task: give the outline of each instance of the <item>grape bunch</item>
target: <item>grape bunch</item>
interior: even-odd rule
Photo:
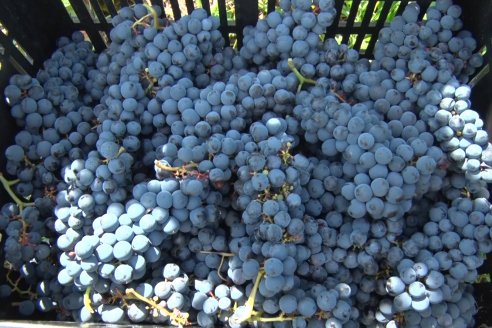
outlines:
[[[244,45],[239,50],[226,45],[217,18],[198,8],[175,22],[162,17],[162,8],[140,4],[122,8],[113,19],[108,48],[96,54],[81,32],[59,39],[57,49],[35,76],[13,75],[4,93],[20,131],[5,152],[7,166],[0,182],[12,200],[0,208],[0,230],[5,237],[3,260],[8,273],[0,288],[0,298],[22,298],[14,304],[23,316],[43,311],[61,320],[118,324],[147,323],[181,326],[228,327],[473,327],[476,310],[472,285],[485,256],[492,251],[492,216],[488,185],[492,180],[492,151],[484,123],[471,105],[469,79],[483,63],[472,35],[462,29],[461,9],[449,0],[438,0],[424,13],[412,2],[380,32],[371,61],[328,35],[321,36],[337,17],[334,0],[281,0],[279,12],[272,12],[244,30]]]

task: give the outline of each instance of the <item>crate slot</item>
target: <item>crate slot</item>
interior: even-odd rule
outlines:
[[[369,26],[376,26],[377,21],[380,19],[384,4],[385,1],[377,1],[375,5],[373,13],[371,16],[371,18]]]
[[[390,6],[389,11],[386,15],[382,16],[385,17],[385,23],[388,24],[389,24],[396,14],[400,7],[401,1],[393,1]]]
[[[105,0],[107,3],[107,1],[111,1],[114,5],[117,12],[118,11],[123,7],[128,6],[131,4],[126,0]]]
[[[487,63],[479,72],[475,73],[475,76],[471,79],[469,83],[471,87],[473,87],[489,74],[490,70],[490,65]]]
[[[365,34],[363,38],[359,48],[361,53],[365,53],[370,43],[372,38],[373,38],[373,34]]]
[[[173,13],[172,18],[173,16],[174,20],[177,20],[181,18],[181,12],[179,4],[180,3],[176,0],[170,0],[172,11]]]
[[[105,14],[105,15],[109,15],[109,19],[117,14],[117,11],[114,3],[110,0],[98,0],[99,4],[99,6]]]
[[[485,57],[485,56],[487,53],[487,46],[485,45],[481,47],[478,51],[481,55]],[[492,40],[491,41],[492,43]]]
[[[198,4],[204,9],[205,9],[209,16],[210,14],[211,16],[210,1],[208,0],[200,0],[202,1],[198,1]]]
[[[174,16],[172,9],[172,7],[168,4],[170,3],[165,3],[164,7],[163,8],[163,17],[167,18],[168,20],[172,20]]]
[[[24,57],[32,66],[34,62],[33,58],[28,54],[28,53],[25,49],[25,48],[20,45],[17,41],[18,40],[12,39],[12,42],[15,47]]]
[[[354,22],[357,23],[362,23],[363,19],[368,8],[368,1],[362,1],[359,5],[357,9]]]
[[[271,9],[270,6],[272,5],[270,0],[259,0],[257,1],[258,5],[258,13],[259,11],[258,18],[261,19],[266,18],[269,12],[275,10],[275,3],[273,3],[273,10],[269,10]]]
[[[80,23],[80,20],[77,14],[71,4],[69,0],[62,0],[62,3],[69,16],[74,23]]]
[[[351,41],[349,45],[358,50],[360,49],[363,53],[367,49],[369,42],[372,36],[370,25],[375,8],[376,2],[363,1],[363,5],[359,9],[356,19],[356,23],[354,23],[354,27],[359,26],[359,29],[353,29],[353,32],[357,31],[358,36],[355,39],[351,37],[350,41]],[[364,14],[361,14],[361,8],[363,8]]]
[[[220,24],[220,29],[226,40],[225,40],[227,44],[230,44],[230,41],[228,35],[224,33],[224,28],[225,30],[228,26],[228,15],[227,8],[225,0],[217,0],[219,14]]]
[[[343,35],[341,34],[337,34],[332,37],[338,42],[336,43],[341,44],[343,39]]]
[[[410,1],[406,0],[401,0],[403,1],[399,1],[399,5],[398,9],[396,13],[396,15],[401,15],[403,12],[405,8]]]
[[[423,12],[423,15],[421,19],[424,21],[428,20],[427,19],[427,15],[425,11],[426,11],[428,7],[433,6],[435,6],[436,1],[430,1],[428,5],[424,8],[426,9],[424,11],[422,5],[421,8],[421,15]]]
[[[93,4],[88,0],[83,0],[83,3],[87,10],[91,18],[94,23],[100,23],[100,21],[95,11]]]
[[[9,55],[8,60],[11,65],[18,73],[23,74],[28,74],[22,65],[20,65],[18,61],[14,58],[11,55],[10,57]]]
[[[32,58],[17,42],[17,41],[4,35],[3,33],[0,33],[0,45],[2,46],[0,49],[0,54],[8,58],[9,62],[12,62],[16,71],[23,72],[33,67]],[[24,55],[21,51],[25,52]],[[19,69],[21,66],[22,70]],[[19,47],[22,49],[20,51]],[[30,62],[28,58],[31,60]]]
[[[191,12],[195,9],[194,0],[186,0],[186,5],[187,13],[190,14],[191,14]]]
[[[232,47],[236,49],[238,48],[237,45],[237,34],[235,33],[228,33],[229,38],[231,43],[231,47]]]
[[[347,20],[350,14],[351,8],[353,3],[352,0],[347,0],[342,2],[342,6],[340,12],[340,18],[338,21],[339,23]],[[339,10],[337,7],[337,11]]]
[[[108,23],[111,21],[111,17],[110,13],[108,9],[104,3],[101,3],[101,0],[90,0],[91,7],[93,12],[92,12],[91,16],[95,15],[95,19],[99,22],[104,22]]]
[[[106,46],[107,47],[109,46],[110,42],[108,35],[105,31],[99,31],[99,36],[100,34],[101,38]]]
[[[268,0],[267,11],[268,13],[272,12],[276,10],[276,1],[274,0]]]
[[[0,20],[0,33],[1,31],[4,35],[8,36],[9,32],[8,30],[2,22]]]

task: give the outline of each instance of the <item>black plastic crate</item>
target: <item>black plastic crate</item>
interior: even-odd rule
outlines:
[[[17,73],[35,74],[56,47],[56,39],[62,36],[68,36],[74,31],[83,30],[97,52],[103,50],[108,42],[108,33],[112,26],[109,20],[121,7],[143,2],[160,6],[169,19],[174,20],[192,11],[198,2],[210,15],[214,6],[219,15],[221,24],[221,31],[228,44],[232,34],[238,48],[242,43],[242,29],[248,25],[254,25],[263,11],[267,13],[278,9],[277,0],[254,1],[250,0],[146,0],[4,0],[0,0],[0,90],[2,94],[0,101],[0,154],[9,146],[16,131],[14,119],[10,115],[9,107],[3,96],[3,91],[8,82],[9,77]],[[388,16],[390,12],[400,14],[408,3],[417,2],[421,8],[421,19],[433,0],[336,0],[337,17],[334,24],[325,32],[327,37],[338,37],[341,42],[346,43],[350,41],[353,48],[361,51],[364,56],[370,58],[380,29],[388,24]],[[492,93],[489,89],[492,84],[492,74],[489,69],[489,63],[492,63],[492,2],[488,0],[453,0],[463,8],[462,18],[465,28],[472,32],[484,54],[485,64],[470,83],[473,87],[472,100],[474,108],[481,113],[484,120],[491,121],[488,125],[490,133],[492,125]],[[492,288],[490,282],[476,292],[479,309],[476,321],[483,327],[492,322],[492,318],[488,318],[488,309],[492,310]],[[3,304],[0,308],[0,327],[39,327],[43,325],[58,327],[76,327],[78,323],[46,321],[8,321],[1,317],[5,313]],[[87,327],[99,327],[120,326],[93,323],[83,325]],[[2,203],[10,200],[7,194],[2,190],[0,196]],[[485,272],[491,272],[492,266],[489,262],[481,268]],[[235,12],[235,20],[227,19],[232,7]],[[346,15],[342,15],[342,9],[349,3],[350,9]],[[0,155],[0,168],[5,168],[5,158]],[[358,11],[361,7],[365,8],[363,15]],[[377,11],[378,18],[374,21],[373,14]],[[3,268],[0,268],[0,276],[4,276]],[[144,327],[158,327],[152,324]],[[136,324],[131,327],[142,327]]]

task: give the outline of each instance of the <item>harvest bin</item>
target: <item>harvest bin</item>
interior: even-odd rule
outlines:
[[[3,154],[7,146],[11,144],[16,131],[15,121],[10,115],[10,110],[4,99],[3,91],[11,75],[21,72],[34,75],[55,49],[57,37],[70,36],[73,31],[83,30],[97,52],[105,48],[111,26],[110,19],[121,7],[144,2],[139,0],[0,0],[0,89],[2,94],[0,101],[0,171],[5,167],[6,161]],[[363,56],[370,58],[380,29],[388,24],[388,15],[396,9],[396,15],[401,14],[404,8],[410,1],[383,0],[336,0],[337,16],[335,22],[327,31],[328,38],[338,36],[344,44],[351,38],[353,47],[361,52]],[[484,54],[485,64],[470,83],[473,87],[472,100],[473,108],[481,113],[483,120],[492,122],[492,75],[489,71],[489,65],[492,61],[492,2],[488,0],[454,0],[463,10],[462,19],[464,23],[464,28],[472,32]],[[147,2],[164,8],[169,19],[178,19],[192,10],[196,3],[201,3],[202,7],[211,15],[211,8],[218,8],[221,25],[220,29],[227,42],[231,42],[231,35],[240,47],[242,43],[242,31],[245,26],[255,24],[261,12],[259,3],[268,13],[279,8],[276,0],[255,1],[251,0],[203,0],[199,1],[187,0],[148,0]],[[76,327],[79,323],[48,321],[54,320],[53,316],[35,318],[29,321],[18,317],[16,309],[3,302],[0,306],[0,327],[39,327],[47,325],[54,327]],[[492,283],[483,283],[475,288],[475,297],[478,304],[477,326],[486,327],[492,324],[492,318],[487,315],[492,309]],[[432,0],[416,0],[421,8],[421,17],[431,4]],[[0,200],[2,204],[11,200],[3,188],[0,192]],[[377,4],[381,7],[378,21],[371,20]],[[84,327],[112,327],[121,325],[91,324],[83,324]],[[481,269],[482,272],[492,272],[492,265],[489,260]],[[348,4],[350,9],[348,17],[341,14],[343,6]],[[228,20],[227,11],[235,10],[235,21]],[[5,273],[3,265],[0,269],[0,283],[4,282]],[[368,6],[364,14],[357,13],[361,5]],[[3,264],[3,242],[0,242],[0,260]],[[492,127],[489,122],[489,136]],[[144,327],[157,327],[152,324]],[[142,327],[136,324],[131,327]]]

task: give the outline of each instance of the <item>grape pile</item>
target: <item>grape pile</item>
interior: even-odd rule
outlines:
[[[244,46],[238,50],[227,46],[219,30],[219,20],[199,8],[174,23],[162,18],[160,8],[139,4],[121,9],[113,19],[109,47],[97,55],[80,32],[59,40],[57,49],[36,76],[13,75],[4,93],[20,129],[5,153],[10,180],[0,174],[0,182],[13,201],[0,207],[0,228],[5,239],[6,284],[0,285],[0,297],[22,296],[19,313],[55,312],[59,320],[114,323],[149,323],[207,327],[472,327],[477,310],[471,289],[486,254],[492,251],[492,215],[488,185],[492,180],[492,145],[477,112],[471,108],[469,78],[483,63],[470,32],[462,31],[461,9],[449,0],[439,0],[426,11],[426,21],[417,4],[411,3],[380,32],[372,60],[360,58],[358,52],[321,35],[337,16],[333,0],[280,0],[280,9],[244,30]]]

